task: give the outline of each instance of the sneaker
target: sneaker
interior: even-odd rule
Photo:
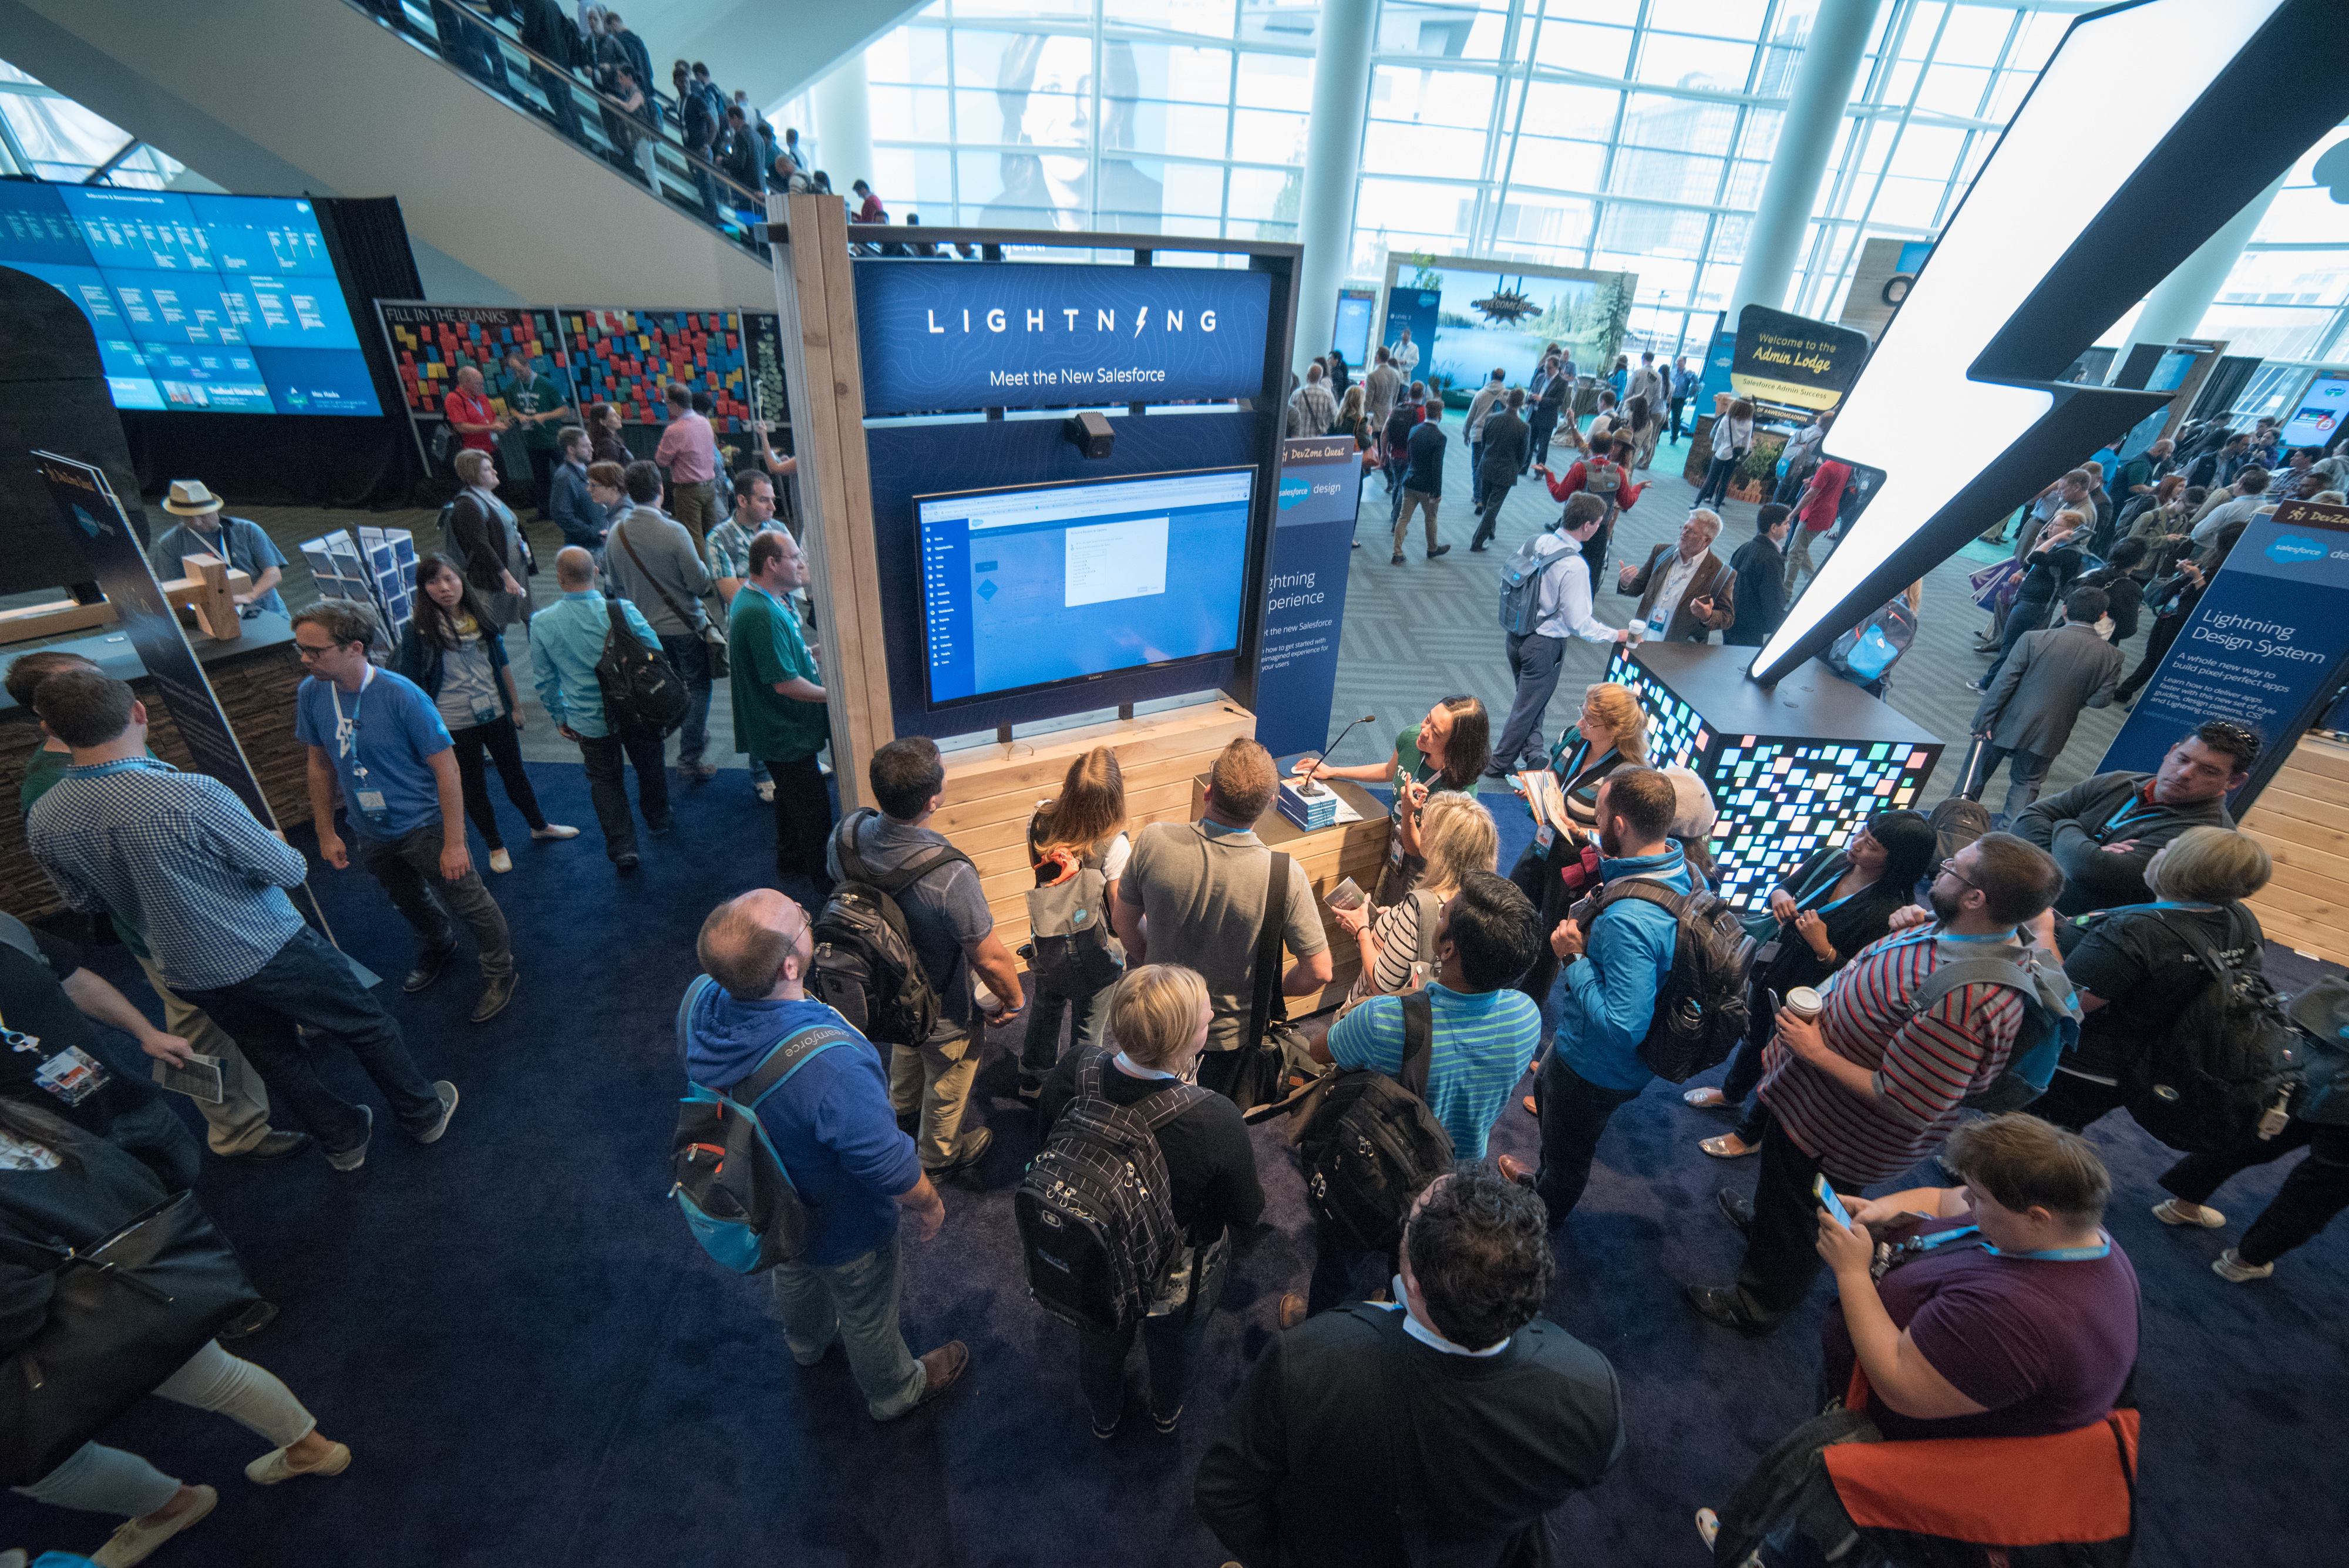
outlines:
[[[2173,1199],[2154,1206],[2151,1210],[2154,1217],[2166,1226],[2198,1226],[2209,1229],[2222,1228],[2226,1222],[2225,1214],[2205,1205],[2199,1208],[2199,1215],[2189,1215],[2178,1207],[2177,1200]]]
[[[2230,1282],[2244,1282],[2267,1278],[2274,1272],[2274,1264],[2250,1265],[2241,1261],[2236,1248],[2228,1248],[2212,1262],[2211,1271]]]
[[[371,1140],[372,1106],[362,1104],[357,1108],[368,1130],[359,1144],[349,1149],[338,1152],[329,1151],[327,1157],[333,1168],[340,1172],[353,1171],[364,1165],[368,1144]]]
[[[101,1568],[128,1568],[145,1560],[167,1541],[208,1515],[217,1504],[218,1491],[207,1485],[191,1489],[198,1495],[194,1502],[166,1521],[148,1526],[137,1519],[127,1520],[88,1560]]]
[[[510,853],[502,846],[492,851],[489,859],[490,869],[496,873],[509,873],[512,868],[512,862]]]
[[[308,1133],[274,1128],[252,1147],[240,1153],[222,1157],[248,1163],[260,1164],[276,1163],[300,1155],[312,1146],[314,1140]]]
[[[268,1326],[278,1316],[279,1309],[266,1301],[257,1302],[217,1330],[214,1337],[223,1341],[232,1341],[252,1336]]]
[[[1157,1431],[1163,1435],[1174,1435],[1177,1429],[1184,1407],[1178,1407],[1172,1414],[1162,1415],[1154,1409],[1151,1413],[1152,1419]]]
[[[754,786],[757,796],[763,803],[771,804],[775,797],[775,786],[771,779],[758,781]]]
[[[518,972],[510,971],[501,976],[484,976],[483,989],[471,1015],[471,1022],[477,1024],[484,1023],[494,1017],[509,1004],[518,983]]]
[[[1040,1100],[1044,1082],[1040,1078],[1032,1078],[1023,1075],[1019,1081],[1016,1093],[1019,1098],[1032,1102]]]
[[[564,840],[578,836],[580,830],[575,826],[550,824],[543,827],[533,830],[531,836],[535,840]]]
[[[437,1142],[443,1136],[459,1101],[459,1092],[452,1083],[443,1080],[434,1082],[432,1086],[440,1103],[441,1112],[436,1122],[428,1131],[415,1136],[417,1143],[428,1145]]]
[[[1122,1418],[1122,1413],[1118,1417],[1114,1417],[1105,1426],[1097,1419],[1089,1417],[1089,1424],[1092,1434],[1096,1439],[1106,1442],[1113,1438],[1120,1428]]]
[[[639,864],[639,856],[632,851],[622,854],[613,858],[616,871],[623,875],[632,874],[636,870]]]
[[[295,1468],[287,1461],[285,1448],[274,1449],[248,1464],[244,1469],[247,1479],[258,1485],[271,1486],[302,1476],[327,1477],[339,1474],[348,1468],[352,1453],[346,1444],[333,1443],[326,1458],[316,1465],[305,1468]]]

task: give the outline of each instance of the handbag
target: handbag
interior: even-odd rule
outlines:
[[[730,673],[727,636],[709,617],[696,607],[699,618],[699,634],[703,641],[709,675],[713,680],[728,677]],[[624,524],[613,531],[614,535],[670,613],[685,625],[693,626],[696,618],[680,607],[646,566],[626,539]]]
[[[19,1242],[53,1257],[54,1285],[43,1328],[0,1366],[0,1485],[30,1486],[66,1461],[90,1436],[171,1376],[226,1323],[259,1301],[233,1248],[190,1191],[160,1201],[96,1243],[79,1248]]]

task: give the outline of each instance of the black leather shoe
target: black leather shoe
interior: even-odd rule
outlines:
[[[294,1158],[308,1150],[316,1140],[308,1133],[288,1130],[273,1130],[251,1148],[227,1158],[255,1164],[274,1163]]]
[[[1452,547],[1450,544],[1443,544],[1426,553],[1426,559],[1433,560],[1440,557],[1449,553]]]
[[[254,1303],[215,1331],[215,1338],[231,1341],[248,1337],[267,1327],[278,1314],[278,1310],[273,1303],[264,1301]]]
[[[639,864],[639,856],[632,851],[624,853],[615,857],[614,863],[617,872],[622,875],[634,874]]]
[[[1739,1233],[1749,1238],[1754,1214],[1751,1200],[1724,1188],[1716,1193],[1716,1205],[1720,1212]]]
[[[1735,1288],[1691,1284],[1684,1287],[1684,1299],[1699,1314],[1720,1326],[1733,1328],[1749,1336],[1762,1337],[1775,1334],[1778,1325],[1775,1323],[1764,1323],[1749,1316],[1742,1306]]]
[[[446,947],[419,955],[415,965],[403,980],[403,991],[413,993],[427,988],[437,981],[455,950],[454,942]]]
[[[518,982],[518,973],[510,971],[503,975],[485,977],[482,990],[471,1016],[471,1022],[477,1024],[487,1022],[504,1010],[512,999]]]

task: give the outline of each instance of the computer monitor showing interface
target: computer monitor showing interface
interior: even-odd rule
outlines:
[[[1233,654],[1238,647],[1254,470],[1237,468],[916,498],[922,552],[926,693],[933,710],[1141,668]]]
[[[316,213],[308,200],[0,182],[0,265],[30,274],[56,287],[80,308],[94,331],[112,401],[120,409],[378,416],[381,410]]]
[[[2282,440],[2289,445],[2328,447],[2341,435],[2344,417],[2349,414],[2349,374],[2323,373],[2313,378],[2283,425]]]

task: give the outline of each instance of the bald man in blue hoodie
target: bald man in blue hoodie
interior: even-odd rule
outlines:
[[[808,915],[799,905],[772,889],[754,889],[716,908],[701,928],[697,952],[706,974],[688,990],[679,1054],[690,1081],[720,1091],[742,1081],[804,1030],[826,1027],[847,1037],[818,1047],[756,1105],[758,1116],[808,1211],[806,1251],[769,1273],[788,1347],[801,1366],[814,1366],[839,1339],[874,1420],[888,1421],[936,1398],[958,1377],[969,1361],[967,1345],[957,1340],[914,1358],[898,1323],[901,1213],[918,1241],[933,1239],[943,1224],[944,1208],[890,1105],[886,1072],[875,1049],[837,1011],[808,996],[803,986],[813,952]]]

